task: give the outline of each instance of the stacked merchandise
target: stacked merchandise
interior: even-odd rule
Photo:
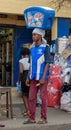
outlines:
[[[71,43],[69,43],[66,47],[64,51],[62,53],[62,57],[64,58],[67,65],[66,64],[66,68],[63,69],[64,81],[65,82],[69,83],[69,82],[71,75]]]
[[[66,111],[70,111],[71,113],[71,85],[70,81],[71,77],[71,43],[69,43],[66,47],[64,51],[62,52],[62,56],[65,60],[67,64],[66,68],[64,69],[63,70],[64,83],[62,87],[62,91],[61,102],[61,109]]]
[[[61,41],[56,43],[56,48],[58,48],[58,49],[56,49],[56,53],[54,58],[54,63],[55,65],[60,65],[62,67],[62,77],[65,83],[66,82],[69,83],[69,80],[70,80],[70,75],[71,75],[71,43],[69,43],[69,39],[65,37],[62,37],[63,38],[63,40],[58,40],[59,41]],[[60,49],[59,49],[60,48]]]
[[[62,110],[71,111],[71,86],[69,82],[71,77],[71,42],[70,44],[68,39],[67,38],[65,42],[62,41],[62,46],[60,42],[59,42],[56,44],[58,48],[55,54],[54,59],[54,65],[60,65],[62,69],[61,79],[63,80],[63,84],[61,88],[62,90],[62,92],[60,102],[61,107],[60,107]],[[62,49],[59,49],[60,48]]]
[[[56,40],[56,53],[62,54],[60,53],[64,52],[62,51],[65,50],[66,45],[68,44],[69,40],[69,39],[65,37],[67,36],[62,36],[64,37],[58,38]]]
[[[48,92],[48,106],[51,106],[56,107],[60,106],[60,101],[62,94],[61,95],[61,90],[62,84],[66,82],[67,83],[69,83],[69,81],[71,73],[71,44],[69,44],[69,42],[68,38],[66,38],[65,36],[63,37],[58,40],[57,41],[56,46],[56,50],[54,58],[54,62],[50,67],[50,75],[48,81],[47,94]],[[67,50],[67,55],[66,53]]]

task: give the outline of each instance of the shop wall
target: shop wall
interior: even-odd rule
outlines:
[[[53,1],[51,0],[43,0],[41,3],[41,0],[0,0],[0,11],[1,13],[5,13],[6,15],[6,13],[13,14],[22,14],[23,15],[24,8],[25,9],[28,7],[37,5],[38,2],[38,6],[45,6],[46,8],[46,6],[51,8],[56,9],[56,17],[66,17],[69,18],[67,17],[71,18],[71,7],[70,9],[71,6],[70,5],[71,1],[69,0],[68,1],[64,0],[63,3],[64,4],[60,3],[60,0],[58,3],[58,0]],[[60,5],[62,4],[62,6]]]
[[[57,24],[58,20],[59,19],[55,18],[53,24],[51,34],[51,39],[54,40],[57,38]]]
[[[14,36],[14,84],[15,86],[18,78],[19,66],[19,62],[18,64],[20,57],[20,52],[23,45],[23,44],[28,43],[32,43],[32,37],[31,33],[32,35],[32,30],[30,29],[26,29],[26,27],[25,26],[21,27],[23,26],[17,26],[15,27]]]
[[[69,34],[69,19],[65,18],[58,18],[57,29],[57,37],[67,36],[68,38]]]

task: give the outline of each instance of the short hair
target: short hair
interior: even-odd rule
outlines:
[[[20,54],[24,56],[27,55],[31,54],[30,53],[30,52],[29,48],[23,47]]]

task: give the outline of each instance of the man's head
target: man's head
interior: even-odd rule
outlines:
[[[32,38],[34,42],[38,42],[39,40],[43,40],[42,39],[45,35],[45,31],[41,29],[37,28],[35,28],[32,32]]]

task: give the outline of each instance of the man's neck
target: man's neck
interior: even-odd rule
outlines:
[[[43,42],[40,40],[34,43],[36,44],[34,45],[38,46]]]

